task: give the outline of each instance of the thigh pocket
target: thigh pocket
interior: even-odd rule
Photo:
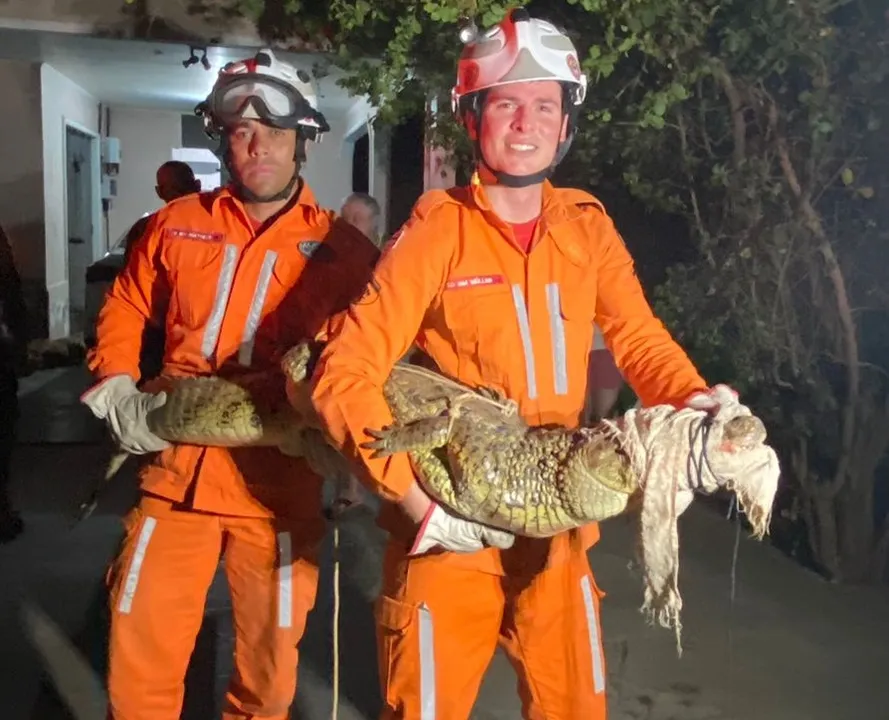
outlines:
[[[405,603],[381,594],[378,599],[376,609],[378,632],[380,672],[384,688],[386,703],[394,709],[406,711],[406,717],[433,718],[435,710],[435,673],[434,632],[432,614],[425,604]]]

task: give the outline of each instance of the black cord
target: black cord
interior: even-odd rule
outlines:
[[[697,482],[694,491],[700,491],[703,486],[703,474],[705,466],[712,474],[716,476],[709,459],[707,448],[707,443],[713,424],[713,417],[708,414],[696,425],[689,425],[688,433],[689,439],[689,452],[687,462],[687,470],[690,477],[696,477]],[[699,438],[701,443],[700,452],[695,455],[695,443]]]

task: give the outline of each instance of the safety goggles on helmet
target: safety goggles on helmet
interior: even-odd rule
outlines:
[[[256,119],[277,127],[289,129],[298,128],[311,139],[330,129],[325,117],[316,108],[317,100],[308,75],[289,64],[277,60],[270,50],[262,50],[255,58],[228,64],[221,70],[215,86],[206,101],[197,107],[197,112],[204,117],[208,130],[219,132],[243,119]]]

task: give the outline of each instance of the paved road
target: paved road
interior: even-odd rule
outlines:
[[[735,602],[728,599],[734,527],[709,511],[694,507],[681,522],[682,561],[679,580],[684,599],[684,658],[677,660],[671,634],[645,626],[638,612],[641,583],[627,566],[633,527],[621,519],[603,526],[603,540],[590,556],[594,571],[608,594],[603,608],[612,720],[852,720],[889,717],[889,686],[884,673],[889,664],[889,596],[885,590],[832,586],[801,569],[771,547],[741,540]],[[0,675],[4,720],[102,720],[105,631],[103,572],[120,536],[120,517],[136,495],[132,472],[127,470],[91,520],[72,531],[67,521],[108,458],[101,428],[76,406],[83,378],[77,371],[55,372],[32,378],[25,385],[25,410],[15,462],[15,498],[26,513],[27,531],[17,542],[0,547],[0,662],[7,671]],[[341,636],[348,639],[342,651],[340,720],[374,719],[379,706],[370,602],[377,588],[382,536],[373,525],[371,513],[358,511],[343,527]],[[218,700],[230,667],[231,629],[226,588],[217,576],[188,677],[185,720],[217,719]],[[310,617],[300,669],[300,683],[294,716],[305,720],[328,720],[331,706],[331,556],[328,536],[317,605]],[[520,716],[512,670],[499,654],[490,668],[474,712],[474,720],[514,720]],[[53,444],[32,443],[48,432]]]

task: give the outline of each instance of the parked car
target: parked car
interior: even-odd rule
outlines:
[[[127,256],[127,250],[131,242],[141,235],[147,223],[150,213],[146,213],[126,232],[119,237],[104,256],[87,267],[86,274],[85,321],[84,340],[87,346],[91,347],[95,342],[95,326],[105,295],[119,272],[123,269]]]

